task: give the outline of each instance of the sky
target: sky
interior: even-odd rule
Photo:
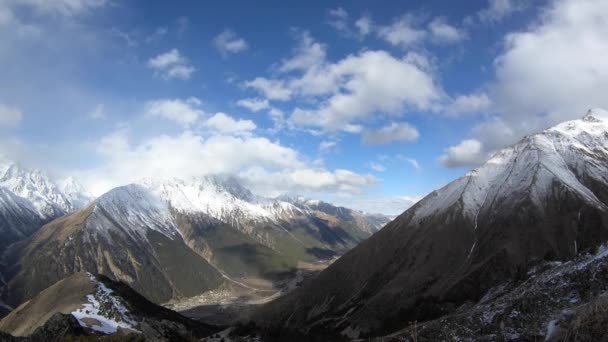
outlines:
[[[525,136],[566,120],[581,118],[589,108],[608,107],[608,1],[603,0],[331,1],[224,1],[220,2],[119,0],[0,0],[0,153],[24,165],[45,170],[55,177],[75,176],[95,196],[143,177],[194,177],[218,173],[237,177],[255,192],[265,196],[297,194],[371,212],[398,214],[427,194],[484,162],[491,154]]]

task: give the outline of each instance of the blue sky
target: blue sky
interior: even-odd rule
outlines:
[[[608,7],[605,1],[548,0],[532,2],[513,0],[446,1],[246,2],[75,0],[0,0],[0,152],[26,165],[45,169],[58,178],[73,174],[95,194],[142,177],[190,177],[214,173],[235,175],[257,192],[271,196],[296,193],[374,212],[399,213],[419,198],[483,162],[491,153],[530,133],[568,119],[578,118],[590,107],[607,107],[608,73]]]

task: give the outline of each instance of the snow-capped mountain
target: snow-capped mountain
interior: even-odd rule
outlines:
[[[294,216],[303,214],[302,210],[291,204],[286,202],[271,200],[256,196],[234,179],[215,176],[207,176],[188,180],[174,179],[144,179],[140,183],[167,202],[172,208],[182,213],[203,213],[215,219],[246,229],[250,229],[257,223],[274,222]]]
[[[354,338],[363,334],[381,336],[404,327],[408,322],[429,320],[447,314],[464,303],[478,300],[492,287],[525,279],[528,270],[546,260],[569,260],[608,241],[608,112],[597,109],[588,112],[582,119],[565,122],[543,131],[526,137],[517,143],[498,152],[483,165],[427,196],[371,237],[364,241],[303,287],[263,308],[255,316],[260,325],[271,326],[289,319],[291,329],[303,331],[315,330],[347,335]]]
[[[67,198],[70,203],[74,209],[78,209],[83,208],[91,202],[95,197],[85,189],[74,177],[70,176],[57,182],[60,190]]]
[[[166,204],[146,189],[139,185],[133,184],[112,189],[93,202],[93,209],[87,220],[87,231],[96,234],[100,233],[119,232],[127,235],[134,239],[145,239],[149,229],[158,232],[170,239],[174,239],[179,236],[179,231],[173,218]]]
[[[32,234],[42,225],[43,221],[36,210],[29,201],[14,194],[6,188],[0,187],[0,250],[14,242],[26,238]]]
[[[375,215],[373,222],[365,222],[366,215],[360,212],[346,208],[334,206],[328,203],[316,200],[305,199],[301,197],[282,197],[274,199],[266,198],[255,195],[233,178],[217,176],[205,176],[188,180],[174,179],[145,179],[139,182],[168,203],[173,209],[186,214],[202,213],[219,221],[231,224],[249,232],[258,224],[271,223],[277,224],[312,215],[314,211],[320,211],[341,219],[358,220],[363,231],[372,234],[389,220],[378,220]]]
[[[76,193],[76,189],[83,189],[73,179],[67,183],[69,185],[65,189],[70,191],[69,195],[63,192],[58,185],[40,170],[31,170],[23,168],[14,162],[0,157],[0,187],[4,187],[17,195],[30,201],[33,206],[42,218],[49,219],[60,216],[80,208],[87,203],[90,196],[85,192]]]
[[[113,279],[123,281],[153,301],[162,302],[178,296],[194,296],[220,285],[223,277],[215,268],[186,245],[166,204],[142,186],[133,184],[116,188],[99,197],[90,206],[54,220],[42,227],[17,252],[18,262],[10,273],[15,275],[8,282],[7,301],[11,304],[18,304],[65,277],[81,271],[103,274]]]

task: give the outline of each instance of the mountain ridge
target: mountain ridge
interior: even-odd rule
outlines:
[[[524,273],[528,267],[542,260],[567,260],[608,240],[608,211],[606,205],[608,189],[608,121],[604,111],[594,110],[581,119],[564,123],[523,139],[519,142],[498,152],[482,166],[431,193],[368,239],[347,253],[305,286],[261,308],[257,314],[257,323],[263,326],[276,326],[275,322],[289,322],[289,329],[304,331],[357,331],[359,336],[369,336],[399,328],[399,322],[430,319],[449,312],[460,303],[478,298],[497,283]]]

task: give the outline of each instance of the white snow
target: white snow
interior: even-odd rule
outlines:
[[[137,239],[145,239],[148,229],[156,231],[166,236],[171,239],[181,235],[167,205],[162,200],[140,185],[132,184],[113,189],[95,200],[93,212],[87,221],[87,228],[97,232],[106,232],[110,230],[117,230]]]
[[[137,323],[134,319],[130,317],[130,313],[122,303],[120,299],[113,295],[113,291],[105,286],[102,282],[98,281],[95,277],[88,273],[89,279],[96,284],[96,293],[87,295],[87,301],[89,302],[82,305],[84,306],[76,310],[71,313],[78,321],[81,326],[106,334],[116,333],[119,328],[135,330]],[[104,311],[116,313],[113,317],[104,316],[101,311],[102,305],[100,301],[104,303]],[[91,319],[95,321],[94,323],[87,323],[84,319]],[[120,316],[118,320],[114,317]]]
[[[188,213],[203,213],[211,217],[240,227],[245,226],[249,223],[262,222],[277,222],[283,219],[287,220],[295,216],[304,214],[303,210],[288,202],[263,198],[254,195],[234,180],[224,180],[219,177],[207,176],[187,180],[175,179],[144,179],[139,183],[168,203],[177,211]]]
[[[0,186],[4,187],[19,196],[31,202],[32,205],[41,216],[45,218],[51,218],[71,212],[77,209],[81,208],[80,203],[76,201],[72,202],[72,199],[78,196],[86,196],[84,193],[79,195],[75,193],[68,196],[62,192],[58,185],[45,174],[39,170],[31,170],[23,168],[16,163],[0,156]],[[76,184],[75,179],[72,183]]]
[[[583,118],[562,123],[537,134],[525,137],[519,142],[497,152],[484,164],[428,196],[419,204],[414,215],[413,222],[420,222],[429,216],[449,209],[454,205],[461,203],[463,214],[471,219],[476,230],[478,216],[498,199],[517,198],[516,194],[525,194],[529,191],[533,201],[540,207],[556,181],[567,187],[591,205],[599,208],[606,209],[604,204],[598,200],[594,193],[579,181],[574,171],[582,173],[608,184],[608,171],[602,163],[595,161],[608,159],[608,111],[594,108]]]

